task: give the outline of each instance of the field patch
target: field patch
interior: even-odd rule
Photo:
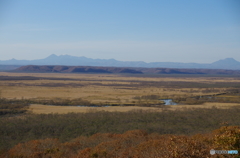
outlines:
[[[221,109],[226,109],[238,106],[240,107],[240,104],[234,103],[205,103],[201,105],[168,105],[162,108],[154,107],[148,107],[128,106],[117,106],[97,107],[88,107],[68,106],[59,106],[47,105],[35,104],[31,104],[29,108],[29,112],[31,112],[35,114],[45,114],[56,113],[60,114],[75,113],[79,113],[96,112],[100,111],[117,112],[126,112],[134,110],[143,110],[160,112],[164,110],[182,110],[194,108],[211,108],[215,107]]]
[[[41,114],[58,113],[60,114],[73,113],[71,112],[78,113],[95,112],[100,111],[117,112],[125,112],[133,110],[147,110],[158,111],[162,111],[162,109],[161,108],[147,107],[128,106],[118,106],[100,107],[87,107],[69,106],[59,106],[45,105],[37,104],[33,104],[29,106],[29,111],[34,113],[37,114]]]
[[[21,99],[44,100],[51,100],[54,102],[61,100],[65,101],[69,100],[80,99],[87,101],[91,104],[96,105],[122,105],[149,106],[162,105],[160,99],[172,99],[176,102],[180,102],[182,104],[197,104],[214,101],[215,102],[236,103],[240,103],[240,82],[239,77],[229,76],[222,77],[200,76],[184,75],[186,76],[157,75],[153,76],[149,75],[131,75],[109,74],[77,74],[55,73],[14,73],[0,72],[0,97],[10,99]],[[211,100],[210,97],[219,94],[223,94],[226,96],[221,96],[219,95]],[[202,99],[198,99],[202,96],[207,96]],[[34,102],[34,103],[44,104],[40,102]],[[158,96],[154,98],[150,96]],[[234,97],[227,97],[229,96],[236,96]]]

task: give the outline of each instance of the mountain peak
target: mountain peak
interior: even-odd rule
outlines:
[[[239,69],[240,67],[240,62],[239,62],[232,58],[226,58],[215,62],[210,65],[214,67],[212,68],[229,69]]]
[[[233,58],[226,58],[221,61],[235,62],[239,62],[237,61]]]
[[[211,64],[240,64],[240,62],[237,61],[233,58],[227,58],[220,60],[213,63]]]
[[[57,55],[53,54],[52,54],[46,58],[54,58],[59,57]]]

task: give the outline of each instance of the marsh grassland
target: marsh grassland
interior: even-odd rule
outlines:
[[[11,99],[15,98],[18,99],[27,99],[61,101],[72,100],[81,99],[88,102],[88,104],[97,105],[118,105],[141,106],[160,105],[161,103],[160,99],[170,98],[176,101],[182,101],[182,104],[197,104],[201,104],[200,100],[192,99],[195,97],[226,93],[228,94],[218,95],[218,102],[233,102],[238,103],[239,95],[234,95],[230,92],[234,90],[238,90],[240,86],[240,82],[239,77],[229,77],[223,76],[217,77],[186,75],[185,76],[177,75],[173,76],[169,75],[126,75],[104,74],[68,74],[46,73],[1,73],[0,75],[5,77],[0,80],[1,97]],[[205,98],[204,102],[208,102]]]
[[[126,157],[152,158],[157,157],[198,157],[210,157],[209,150],[213,149],[224,150],[240,150],[240,80],[240,76],[212,75],[160,75],[143,74],[139,75],[123,74],[95,74],[51,73],[14,73],[0,72],[0,157],[49,157],[56,158],[67,157],[92,158],[96,157],[100,158],[113,157],[119,158]],[[171,99],[178,105],[164,105],[163,99]],[[237,155],[222,155],[232,157]]]

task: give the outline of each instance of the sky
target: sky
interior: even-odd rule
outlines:
[[[68,0],[43,0],[39,1],[27,0],[0,0],[0,60],[19,59],[24,59],[28,60],[45,58],[51,54],[62,55],[83,56],[95,59],[114,59],[122,61],[168,62],[201,63],[211,63],[224,58],[233,58],[240,61],[240,0],[134,0]]]

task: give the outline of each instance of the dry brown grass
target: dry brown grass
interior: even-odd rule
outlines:
[[[73,112],[76,113],[84,113],[92,111],[103,111],[114,112],[116,111],[121,112],[125,112],[133,110],[149,110],[158,111],[162,111],[162,109],[160,108],[150,107],[146,107],[128,106],[118,106],[100,107],[86,107],[68,106],[53,106],[37,104],[34,104],[30,105],[29,111],[34,113],[37,114],[44,114],[55,113],[64,114]]]
[[[170,108],[172,110],[178,109],[191,108],[210,108],[215,107],[221,109],[225,109],[237,106],[240,106],[240,104],[236,103],[218,103],[212,102],[208,102],[200,105],[171,105]]]
[[[0,85],[1,97],[8,98],[15,98],[19,99],[23,98],[28,99],[32,98],[41,99],[54,99],[58,98],[67,99],[72,99],[81,98],[89,101],[93,103],[119,103],[117,104],[126,103],[131,103],[134,101],[137,101],[132,98],[136,96],[151,95],[157,95],[163,97],[176,97],[180,96],[201,95],[205,94],[201,91],[207,88],[166,88],[165,85],[159,86],[158,87],[152,86],[145,86],[141,83],[146,82],[150,83],[153,82],[170,82],[177,81],[205,83],[232,82],[240,82],[240,81],[235,78],[231,77],[162,77],[138,77],[124,76],[116,74],[75,74],[53,73],[14,73],[0,72],[0,76],[28,76],[52,78],[63,78],[60,80],[51,80],[47,79],[37,80],[0,80]],[[227,88],[214,88],[220,91],[223,91]],[[76,80],[67,80],[70,78]],[[214,94],[214,92],[210,92],[209,94]]]
[[[225,109],[236,106],[240,106],[240,104],[234,103],[205,103],[201,105],[176,105],[166,106],[165,108],[149,107],[128,106],[119,106],[99,107],[87,107],[67,106],[52,106],[48,105],[34,104],[30,105],[29,112],[31,112],[35,114],[44,114],[57,113],[61,114],[72,113],[84,113],[92,111],[104,111],[113,112],[117,111],[118,112],[125,112],[133,110],[149,110],[162,112],[160,111],[165,110],[184,110],[190,108],[210,108],[215,107],[221,109]]]

